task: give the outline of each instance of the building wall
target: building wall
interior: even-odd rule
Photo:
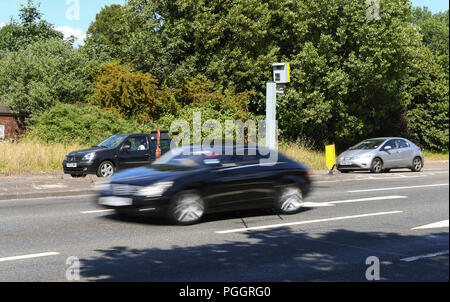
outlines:
[[[0,138],[0,140],[7,139],[12,139],[10,138],[16,139],[20,136],[19,135],[23,134],[25,128],[24,126],[23,119],[10,115],[0,115],[0,129],[3,124],[4,128],[4,138]],[[1,128],[0,130],[0,135],[1,133]]]

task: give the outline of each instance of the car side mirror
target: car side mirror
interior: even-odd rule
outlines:
[[[129,145],[123,145],[122,148],[123,151],[131,149],[131,146]]]
[[[386,146],[382,149],[385,151],[391,150],[393,148],[390,146]]]

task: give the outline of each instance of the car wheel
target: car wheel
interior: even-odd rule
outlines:
[[[108,161],[103,161],[99,166],[99,167],[97,171],[97,176],[100,177],[109,177],[113,175],[114,173],[114,165],[112,162]]]
[[[423,162],[421,158],[419,157],[415,157],[413,161],[411,170],[414,172],[420,172],[422,170],[423,166]]]
[[[372,162],[371,167],[371,172],[374,173],[380,173],[384,170],[383,167],[383,162],[380,158],[376,157]]]
[[[169,217],[172,222],[179,225],[187,225],[194,224],[200,221],[204,214],[205,210],[205,204],[202,198],[197,192],[193,191],[185,191],[175,196],[175,197],[169,207],[168,214]]]
[[[279,212],[283,214],[294,214],[300,211],[301,208],[304,201],[302,192],[300,188],[296,185],[288,185],[281,188],[276,199],[275,205],[275,209]]]

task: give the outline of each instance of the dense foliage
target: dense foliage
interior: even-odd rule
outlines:
[[[117,61],[113,61],[102,65],[94,82],[94,91],[93,98],[94,102],[101,106],[128,118],[136,118],[139,122],[144,123],[157,119],[164,114],[174,114],[179,106],[171,96],[167,93],[167,89],[159,89],[158,82],[155,77],[150,74],[139,71],[134,73],[130,68],[130,65],[122,65]]]
[[[41,14],[39,10],[39,5],[34,5],[32,1],[29,0],[27,6],[22,5],[19,15],[19,21],[12,19],[11,22],[0,29],[0,58],[10,51],[17,51],[26,47],[38,41],[54,38],[62,40],[63,38],[63,34],[53,28],[51,24],[44,20],[41,20]]]
[[[28,47],[8,54],[2,61],[0,65],[0,95],[1,103],[12,107],[15,111],[31,115],[40,113],[58,103],[76,103],[82,101],[86,101],[92,90],[90,83],[92,74],[95,69],[95,63],[64,41],[57,39],[49,39],[36,42]]]
[[[194,111],[201,111],[206,118],[251,120],[265,112],[265,83],[272,79],[272,62],[291,62],[291,80],[286,93],[278,98],[278,116],[281,138],[294,141],[300,139],[309,141],[318,149],[324,144],[334,142],[342,148],[366,137],[391,135],[408,137],[424,148],[442,151],[448,150],[448,113],[449,101],[448,52],[449,32],[448,11],[433,15],[426,9],[412,8],[409,0],[380,0],[379,18],[367,18],[370,2],[362,0],[299,1],[285,0],[151,0],[128,0],[125,5],[113,5],[103,8],[89,28],[85,47],[74,49],[60,38],[49,39],[53,30],[51,25],[42,20],[37,6],[31,0],[21,11],[19,23],[9,25],[0,31],[0,50],[7,52],[0,64],[0,102],[30,114],[38,114],[58,103],[91,103],[119,118],[133,119],[147,126],[168,128],[173,120],[183,118],[190,121]],[[24,31],[40,24],[46,29],[34,35],[39,38],[19,42],[25,47],[15,47],[22,35],[11,30],[16,27]]]
[[[249,97],[249,110],[255,114],[263,114],[265,101],[265,82],[271,79],[271,62],[290,61],[292,66],[292,82],[286,95],[279,98],[279,120],[282,136],[291,139],[306,137],[312,140],[316,146],[331,142],[348,145],[362,138],[381,135],[402,135],[412,138],[423,147],[437,149],[448,149],[448,114],[444,113],[448,105],[448,84],[442,76],[449,73],[445,55],[448,51],[448,13],[430,15],[426,10],[412,9],[409,1],[386,0],[381,3],[379,20],[371,20],[366,17],[368,6],[365,1],[337,0],[324,2],[311,0],[305,1],[278,0],[274,1],[241,0],[231,1],[161,0],[155,1],[129,0],[122,10],[114,9],[118,17],[108,24],[110,29],[102,32],[126,31],[127,35],[115,36],[102,42],[93,38],[87,44],[87,48],[105,49],[116,54],[126,62],[132,62],[136,69],[153,74],[159,81],[173,87],[189,79],[199,77],[215,83],[224,91],[235,93],[253,89],[257,93]],[[100,17],[96,22],[106,25]],[[100,34],[103,39],[108,35]]]
[[[28,133],[28,137],[33,138],[38,138],[42,141],[48,142],[69,143],[78,143],[82,145],[94,145],[110,135],[120,133],[129,133],[149,131],[150,129],[143,126],[134,121],[118,118],[112,113],[95,106],[78,104],[58,104],[38,117],[34,118],[33,125]]]

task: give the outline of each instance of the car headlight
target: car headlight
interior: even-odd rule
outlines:
[[[371,158],[372,156],[372,154],[363,154],[365,155],[361,155],[351,158],[351,160],[355,160],[362,159]]]
[[[137,196],[154,197],[162,196],[164,192],[168,189],[173,185],[173,181],[169,181],[167,182],[161,182],[153,184],[152,185],[141,188],[135,195]]]
[[[95,152],[90,152],[92,153],[89,153],[85,155],[84,156],[82,159],[84,161],[89,161],[93,160],[95,156]]]

